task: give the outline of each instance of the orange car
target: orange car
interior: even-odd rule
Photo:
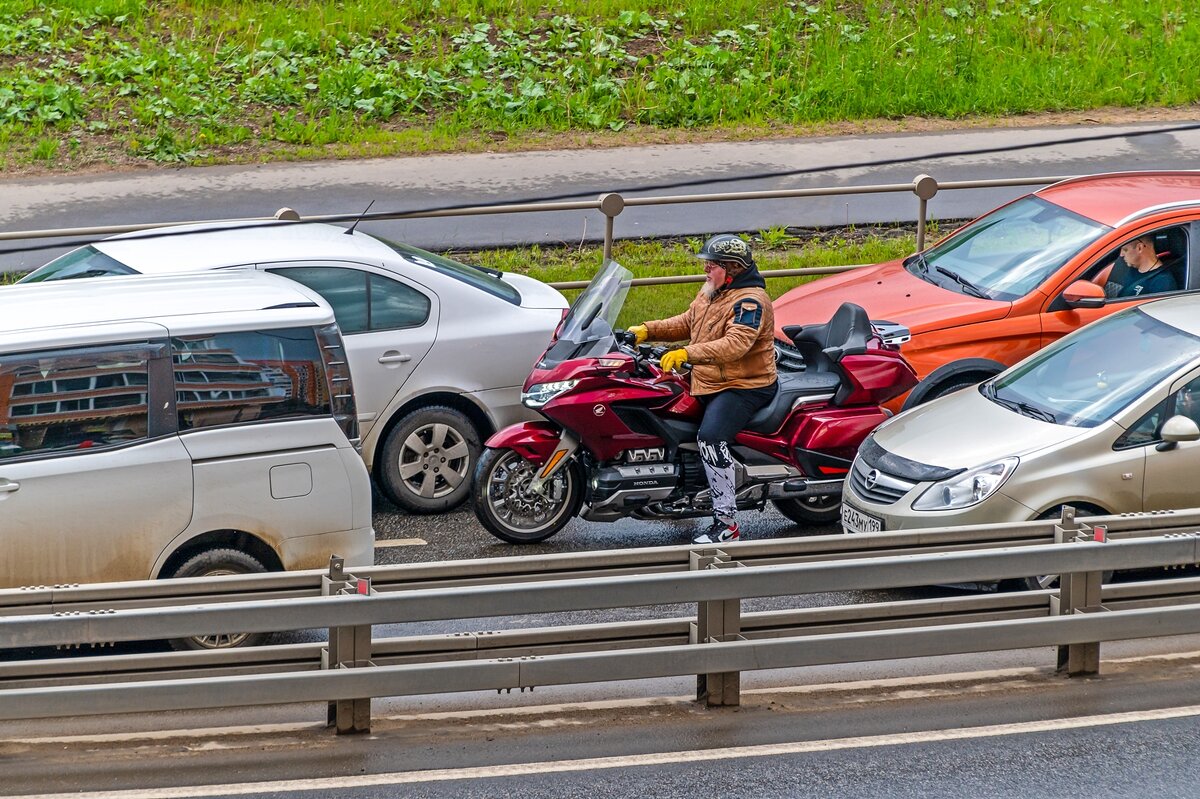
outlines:
[[[1199,255],[1190,240],[1200,233],[1200,171],[1115,173],[1069,179],[1019,198],[958,229],[928,249],[907,258],[832,276],[795,288],[774,303],[777,338],[785,325],[822,323],[846,300],[864,306],[872,319],[905,325],[913,336],[901,349],[922,380],[906,397],[894,401],[892,409],[906,408],[987,379],[1056,339],[1093,320],[1138,302],[1200,289]],[[1137,268],[1165,270],[1146,292],[1138,293]]]

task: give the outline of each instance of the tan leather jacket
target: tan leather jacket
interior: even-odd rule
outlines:
[[[708,394],[731,388],[755,388],[768,386],[776,381],[773,333],[774,328],[773,309],[762,278],[754,268],[738,276],[731,285],[721,290],[710,300],[702,289],[686,311],[672,318],[645,322],[650,340],[662,341],[690,340],[686,348],[688,362],[692,364],[692,393],[696,395]]]

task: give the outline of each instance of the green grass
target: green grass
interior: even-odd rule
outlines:
[[[275,157],[342,156],[527,145],[562,135],[597,135],[624,130],[737,130],[743,135],[768,135],[780,126],[907,116],[948,118],[1116,106],[1180,106],[1200,100],[1200,12],[1190,0],[957,0],[920,4],[886,0],[779,2],[696,0],[682,7],[662,0],[566,0],[549,11],[531,0],[344,0],[337,2],[78,0],[7,0],[0,9],[0,159],[6,166],[48,163],[61,169],[94,160],[189,162]],[[51,152],[47,138],[64,144]]]
[[[760,237],[754,241],[756,261],[761,271],[822,267],[881,262],[911,254],[915,249],[915,236],[901,228],[886,232],[876,232],[860,235],[853,231],[847,236],[835,233],[824,240],[771,247]],[[534,247],[457,254],[462,260],[507,271],[521,272],[550,283],[590,280],[601,264],[601,249],[590,247],[565,249]],[[675,275],[696,275],[702,271],[694,254],[702,243],[698,240],[686,242],[634,241],[616,242],[612,257],[639,278]],[[664,318],[684,311],[700,288],[699,282],[636,287],[630,290],[619,323],[626,326],[650,319]],[[795,286],[821,278],[816,275],[767,279],[767,291],[773,299]],[[562,292],[572,301],[578,294],[577,289]]]

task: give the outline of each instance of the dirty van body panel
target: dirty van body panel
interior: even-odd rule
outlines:
[[[318,418],[201,430],[180,435],[192,458],[195,488],[195,505],[191,524],[170,547],[176,550],[192,538],[215,530],[234,530],[248,533],[262,540],[278,554],[285,569],[303,568],[287,561],[284,539],[357,529],[354,504],[345,500],[354,493],[350,475],[355,474],[340,448],[333,445],[340,432],[331,418]],[[272,512],[264,513],[261,506],[269,503]],[[367,479],[364,467],[358,469],[363,480]]]
[[[187,452],[177,437],[171,436],[116,449],[0,465],[0,480],[19,483],[19,490],[0,494],[0,587],[105,582],[148,579],[152,574],[156,554],[188,524],[192,511],[192,469]]]

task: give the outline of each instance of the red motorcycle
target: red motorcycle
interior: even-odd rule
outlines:
[[[666,347],[635,346],[633,336],[615,326],[633,274],[610,260],[574,304],[553,341],[524,384],[523,403],[547,418],[511,426],[490,437],[474,474],[473,505],[480,522],[496,537],[512,543],[534,543],[552,536],[577,515],[592,521],[613,521],[624,517],[676,519],[711,515],[711,499],[695,438],[704,407],[690,393],[687,377],[661,370],[658,360]],[[891,323],[871,322],[862,308],[846,302],[826,325],[784,327],[805,364],[803,372],[780,371],[776,398],[755,414],[735,440],[738,509],[763,509],[768,500],[795,523],[830,523],[838,518],[842,484],[861,441],[891,414],[879,406],[916,385],[916,374],[899,353],[899,343],[907,339],[907,330]]]

